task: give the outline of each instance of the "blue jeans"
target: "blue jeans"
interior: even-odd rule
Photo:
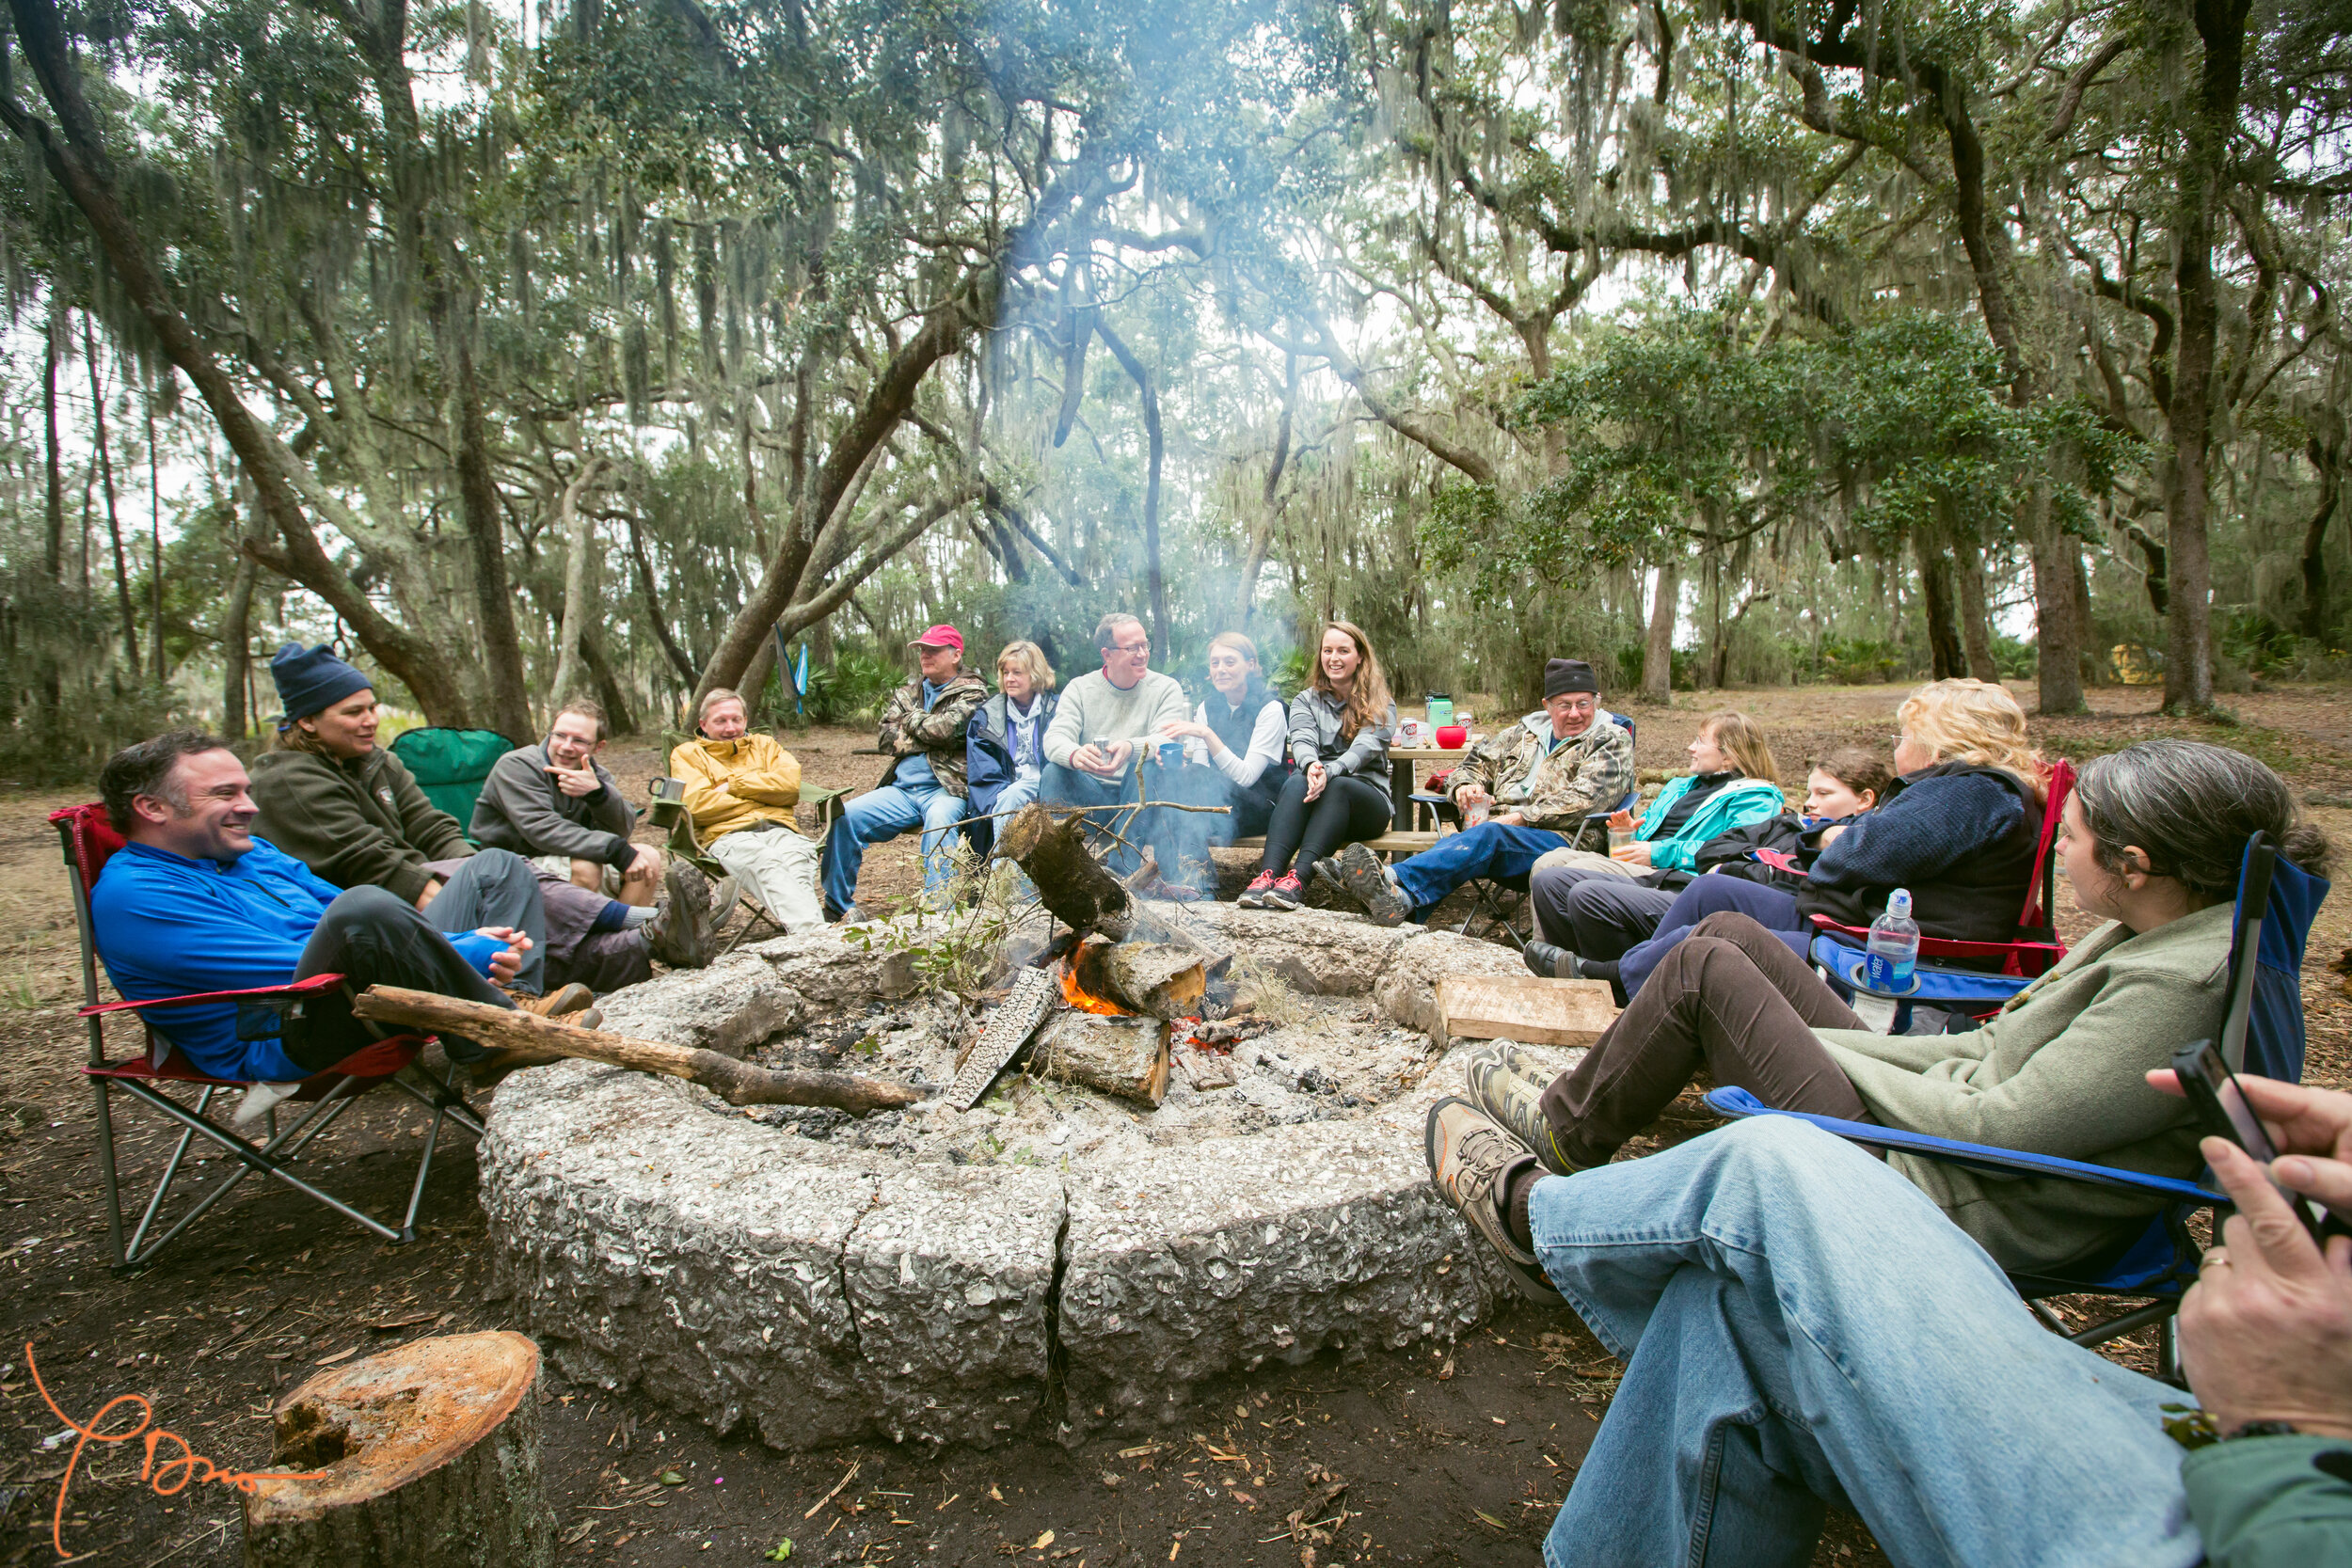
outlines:
[[[1810,934],[1805,921],[1798,914],[1795,895],[1741,878],[1705,874],[1686,886],[1661,918],[1654,936],[1625,950],[1619,959],[1618,981],[1629,999],[1635,995],[1666,954],[1687,935],[1690,928],[1711,914],[1728,911],[1747,914],[1786,941],[1803,958],[1810,952]]]
[[[1571,837],[1560,832],[1491,822],[1440,838],[1433,847],[1397,863],[1392,870],[1417,913],[1435,906],[1454,890],[1474,879],[1493,879],[1524,882],[1535,862],[1544,853],[1571,847]]]
[[[2041,1326],[1988,1256],[1913,1185],[1861,1149],[1792,1118],[1762,1116],[1646,1157],[1537,1182],[1530,1197],[1531,1231],[1547,1274],[1627,1370],[1544,1547],[1548,1568],[1615,1564],[1801,1565],[1809,1560],[1826,1502],[1847,1502],[1897,1564],[2190,1565],[2203,1548],[2186,1515],[2179,1449],[2161,1430],[2158,1407],[2189,1396],[2073,1345]]]
[[[1048,806],[1094,808],[1087,812],[1090,827],[1097,824],[1107,830],[1115,819],[1114,808],[1136,803],[1139,798],[1133,766],[1120,776],[1108,779],[1050,761],[1044,768],[1036,799]],[[1127,844],[1113,843],[1102,858],[1105,867],[1117,876],[1128,876],[1139,867],[1141,836],[1136,830],[1142,824],[1132,819],[1129,826],[1120,832]]]
[[[894,838],[920,827],[926,894],[936,894],[948,882],[953,863],[946,850],[948,833],[966,810],[967,800],[934,784],[909,786],[892,783],[853,798],[832,828],[827,841],[823,877],[825,903],[832,911],[846,911],[853,905],[859,871],[866,847]]]

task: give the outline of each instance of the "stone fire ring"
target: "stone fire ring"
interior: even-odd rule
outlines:
[[[705,1110],[690,1085],[596,1064],[568,1061],[517,1074],[501,1087],[478,1164],[498,1281],[568,1375],[634,1391],[728,1433],[748,1423],[771,1446],[803,1449],[872,1437],[984,1446],[1024,1433],[1074,1440],[1105,1422],[1131,1430],[1183,1418],[1195,1382],[1262,1364],[1455,1336],[1486,1315],[1504,1284],[1426,1180],[1422,1132],[1427,1105],[1457,1085],[1458,1069],[1440,1056],[1413,1090],[1353,1119],[1313,1121],[1152,1150],[1111,1170],[912,1163],[886,1149],[839,1148]],[[738,1053],[780,1030],[905,997],[914,989],[905,958],[861,950],[831,930],[769,942],[699,974],[672,975],[614,996],[606,1007],[607,1029]],[[1278,915],[1209,905],[1203,916],[1239,945],[1260,942],[1298,990],[1370,997],[1391,1020],[1423,1032],[1435,1027],[1434,983],[1440,974],[1520,973],[1517,956],[1494,944],[1310,910]]]

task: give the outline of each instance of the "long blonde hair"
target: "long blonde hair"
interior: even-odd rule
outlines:
[[[2001,685],[1961,676],[1929,683],[1911,692],[1898,711],[1902,730],[1915,743],[1931,750],[1940,762],[1959,761],[2008,770],[2039,798],[2046,793],[2048,766],[2028,741],[2026,715],[2011,694]]]
[[[1360,657],[1351,695],[1341,710],[1340,740],[1350,743],[1364,727],[1377,728],[1384,723],[1393,701],[1376,656],[1366,634],[1352,623],[1336,619],[1327,623],[1317,638],[1311,687],[1337,703],[1337,695],[1320,660],[1320,646],[1330,631],[1339,630],[1352,641]]]
[[[1779,787],[1782,782],[1776,760],[1759,725],[1751,717],[1739,710],[1721,710],[1701,721],[1700,733],[1711,734],[1715,747],[1726,753],[1740,777],[1765,782]]]

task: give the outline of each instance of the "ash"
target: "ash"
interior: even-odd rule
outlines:
[[[1427,1036],[1396,1023],[1361,998],[1303,996],[1285,991],[1260,1015],[1248,1001],[1211,1032],[1232,1037],[1229,1053],[1203,1052],[1203,1061],[1231,1061],[1232,1085],[1196,1089],[1187,1073],[1186,1022],[1174,1024],[1176,1057],[1164,1101],[1156,1109],[1059,1081],[1028,1076],[1025,1052],[970,1112],[958,1113],[942,1101],[857,1118],[833,1109],[792,1107],[733,1108],[713,1096],[702,1097],[709,1111],[760,1122],[786,1136],[822,1141],[838,1149],[889,1149],[914,1163],[1056,1167],[1117,1161],[1137,1152],[1286,1125],[1347,1118],[1366,1114],[1414,1088],[1436,1058]],[[943,1087],[954,1077],[958,1053],[984,1024],[987,1013],[945,995],[870,1007],[863,1016],[812,1020],[806,1028],[775,1035],[745,1056],[769,1068],[850,1070],[929,1087]]]

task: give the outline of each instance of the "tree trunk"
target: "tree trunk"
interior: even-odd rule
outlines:
[[[152,397],[151,392],[143,401],[150,465],[151,519],[151,626],[152,638],[149,668],[154,679],[160,683],[167,676],[163,614],[163,578],[160,532],[160,494],[158,484],[158,459]]]
[[[230,594],[222,610],[218,633],[223,664],[224,734],[231,742],[246,739],[250,728],[246,699],[250,648],[250,625],[252,602],[260,568],[250,556],[239,551]],[[250,482],[240,477],[236,486],[237,515],[246,520],[243,536],[250,538],[266,531],[267,523],[251,493]]]
[[[696,683],[697,673],[694,662],[672,634],[659,595],[655,577],[633,510],[628,521],[630,547],[649,626],[668,661],[683,682],[691,689]]]
[[[612,734],[636,734],[638,726],[626,690],[620,683],[607,655],[600,631],[593,624],[583,629],[580,640],[581,657],[597,689],[598,701],[606,708]]]
[[[1031,1052],[1031,1071],[1158,1107],[1165,1096],[1169,1068],[1169,1023],[1157,1019],[1136,1016],[1110,1016],[1070,1009],[1048,1021]]]
[[[689,1080],[715,1091],[731,1103],[819,1105],[858,1113],[904,1107],[924,1098],[916,1089],[856,1074],[800,1069],[771,1070],[750,1066],[712,1051],[660,1043],[564,1024],[523,1011],[399,988],[373,986],[352,1002],[354,1016],[407,1027],[453,1034],[511,1054],[489,1064],[494,1069],[540,1065],[565,1057],[598,1061],[637,1070]]]
[[[47,325],[43,368],[43,408],[45,426],[45,565],[51,581],[63,584],[64,495],[57,407],[56,377],[58,340],[63,329],[62,308],[53,301],[51,316]]]
[[[1927,610],[1931,678],[1939,680],[1965,675],[1964,655],[1957,628],[1947,557],[1929,545],[1922,536],[1915,535],[1914,542],[1922,596]]]
[[[2081,679],[2081,650],[2088,627],[2077,620],[2076,602],[2081,573],[2079,543],[2058,527],[2047,492],[2038,491],[2030,504],[2038,666],[2039,711],[2045,716],[2087,712]]]
[[[1681,559],[1678,551],[1665,556],[1659,565],[1644,651],[1640,696],[1645,701],[1663,705],[1671,704],[1672,643],[1678,608]]]
[[[2320,480],[2320,499],[2304,531],[2301,566],[2304,599],[2302,610],[2302,635],[2324,643],[2330,628],[2329,591],[2324,550],[2328,529],[2340,501],[2344,451],[2342,446],[2312,437],[2307,450]]]
[[[477,605],[484,645],[482,652],[490,680],[490,726],[518,746],[527,743],[535,733],[505,562],[502,512],[491,469],[485,420],[469,337],[470,322],[445,323],[445,334],[455,360],[459,419],[458,470],[460,496],[472,554]]]
[[[1979,680],[1998,684],[2001,678],[1992,643],[1982,551],[1972,540],[1956,547],[1955,562],[1961,627],[1969,674]]]
[[[2179,330],[2167,418],[2172,451],[2165,469],[2169,616],[2163,707],[2169,712],[2204,712],[2214,704],[2208,520],[2215,364],[2221,301],[2213,267],[2214,233],[2239,111],[2249,0],[2195,0],[2189,8],[2203,49],[2197,95],[2186,117],[2173,240]]]
[[[94,443],[103,483],[103,491],[117,590],[125,663],[135,679],[140,673],[141,660],[135,613],[130,590],[105,419],[105,396],[101,381],[92,328],[86,311],[83,325],[85,356],[93,404]]]
[[[601,455],[588,460],[560,494],[555,522],[567,543],[556,672],[549,688],[551,703],[559,704],[571,698],[580,657],[579,648],[588,618],[591,597],[588,588],[594,520],[581,501],[586,491],[596,482],[607,463]]]
[[[276,1406],[273,1468],[316,1479],[258,1481],[244,1501],[245,1563],[247,1568],[548,1568],[556,1561],[556,1520],[543,1491],[537,1387],[540,1357],[534,1341],[510,1330],[422,1338],[313,1375]]]
[[[1155,657],[1164,662],[1172,657],[1171,629],[1162,562],[1158,522],[1164,445],[1159,398],[1153,380],[1143,364],[1098,315],[1093,328],[1138,387],[1148,447],[1148,473],[1143,513],[1146,579]]]

